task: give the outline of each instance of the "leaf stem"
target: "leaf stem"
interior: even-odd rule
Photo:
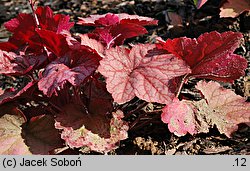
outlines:
[[[33,17],[34,17],[37,28],[39,28],[40,24],[37,16],[34,9],[34,5],[35,1],[33,3],[33,0],[27,0],[28,5],[29,3],[29,8],[32,12]]]
[[[189,74],[187,74],[183,76],[178,88],[178,90],[176,94],[176,98],[178,98],[180,94],[181,90],[183,86],[186,81],[186,79],[188,75]]]

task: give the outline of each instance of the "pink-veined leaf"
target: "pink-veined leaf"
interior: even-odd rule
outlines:
[[[149,102],[167,103],[171,101],[174,96],[173,92],[170,91],[168,87],[169,81],[173,78],[189,73],[190,71],[189,67],[185,65],[184,61],[180,60],[172,55],[168,54],[167,55],[163,55],[147,56],[149,50],[155,49],[155,45],[145,44],[147,45],[137,45],[133,46],[131,50],[121,47],[112,48],[106,51],[106,57],[100,61],[100,65],[98,69],[99,72],[106,77],[107,86],[107,90],[111,93],[113,98],[115,102],[120,103],[124,103],[132,99],[136,96],[140,98]]]
[[[43,74],[43,78],[38,82],[38,88],[46,95],[50,97],[54,92],[55,94],[57,90],[60,90],[57,88],[62,88],[63,85],[68,81],[73,82],[74,73],[70,71],[70,68],[64,64],[63,63],[59,63],[55,61],[55,62],[50,63],[46,68]]]
[[[245,58],[239,55],[233,54],[234,50],[239,46],[240,40],[242,38],[242,34],[238,33],[230,32],[219,33],[215,31],[214,32],[206,33],[202,34],[198,39],[194,39],[183,37],[181,38],[169,39],[165,42],[160,42],[164,49],[184,60],[189,65],[193,72],[188,76],[203,78],[207,78],[227,82],[231,82],[236,79],[245,74],[244,70],[245,70],[247,66],[247,62]]]
[[[82,35],[82,34],[79,35],[81,39],[81,45],[87,46],[88,47],[94,50],[102,57],[103,57],[104,51],[104,47],[101,43],[94,39],[90,38],[89,38],[87,34]]]
[[[227,2],[226,0],[220,9],[221,10],[220,14],[220,17],[230,17],[234,18],[238,16],[242,13],[246,11],[250,11],[250,1],[248,0],[239,0],[241,1],[235,0],[227,0]]]
[[[250,119],[250,103],[245,101],[247,100],[240,96],[235,94],[232,90],[226,89],[220,86],[220,84],[212,81],[209,82],[201,81],[197,84],[196,88],[201,91],[205,99],[198,101],[192,101],[184,100],[180,101],[176,100],[174,101],[163,109],[162,118],[163,122],[168,123],[169,130],[177,135],[182,136],[186,134],[187,132],[191,134],[201,133],[205,133],[209,132],[209,128],[216,126],[221,134],[225,134],[227,137],[231,137],[233,132],[235,132],[238,128],[238,124],[243,123],[249,123]]]
[[[0,90],[0,97],[4,92],[4,91],[1,87]]]
[[[47,58],[46,56],[42,54],[40,55],[17,55],[17,54],[12,52],[8,52],[0,50],[0,74],[11,75],[23,75],[29,72],[35,68],[37,66],[41,65]]]
[[[121,14],[116,14],[119,18],[120,19],[120,23],[132,23],[137,24],[143,26],[152,25],[156,25],[158,24],[158,20],[156,20],[152,18],[141,16],[135,15],[131,15],[124,13],[119,13]]]
[[[33,117],[29,122],[22,125],[22,136],[26,145],[28,146],[31,153],[33,154],[37,154],[48,155],[50,151],[60,147],[63,147],[63,142],[60,137],[59,130],[58,130],[54,127],[55,122],[53,117],[48,115],[40,115],[42,116]]]
[[[60,122],[56,122],[55,126],[56,126],[57,129],[61,129],[62,131],[61,138],[65,140],[66,144],[71,148],[81,148],[81,151],[85,152],[88,151],[93,151],[105,153],[117,148],[118,143],[122,140],[126,139],[128,137],[127,130],[128,132],[128,127],[126,123],[122,119],[124,116],[122,111],[118,110],[118,111],[112,113],[113,117],[111,119],[109,123],[104,122],[106,123],[104,124],[99,118],[96,122],[95,120],[92,121],[97,126],[98,130],[102,132],[103,131],[103,127],[99,127],[101,123],[101,126],[109,124],[109,137],[107,138],[102,137],[98,134],[94,133],[86,127],[83,125],[78,129],[73,129],[72,127],[68,127],[62,126]],[[85,119],[89,120],[89,118],[84,115]],[[76,108],[72,108],[74,109],[73,111],[75,112]],[[103,115],[99,115],[102,116],[103,118]],[[99,126],[97,124],[98,124],[99,122]]]
[[[230,137],[232,133],[238,129],[238,128],[237,124],[250,122],[250,103],[245,101],[247,100],[246,99],[240,96],[235,94],[232,90],[226,89],[222,87],[218,83],[211,81],[209,82],[201,81],[197,84],[196,88],[201,91],[205,98],[209,107],[209,108],[213,109],[213,115],[210,115],[212,114],[206,116],[207,119],[211,120],[212,124],[216,125],[221,134],[222,133],[223,133],[229,137]]]
[[[96,53],[91,53],[93,52],[86,50],[84,46],[83,49],[74,50],[70,51],[62,57],[57,60],[50,63],[45,69],[43,76],[39,82],[38,81],[38,86],[39,90],[43,91],[44,94],[50,97],[54,92],[55,94],[57,90],[63,87],[63,85],[67,82],[71,83],[74,86],[78,86],[89,76],[96,70],[99,64],[100,56]]]

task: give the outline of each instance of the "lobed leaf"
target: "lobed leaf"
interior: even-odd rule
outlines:
[[[43,93],[49,97],[58,90],[63,87],[63,85],[67,82],[71,83],[74,86],[78,86],[89,76],[96,70],[99,64],[100,56],[96,53],[92,53],[92,51],[88,51],[84,46],[82,49],[74,50],[69,51],[69,52],[62,57],[50,63],[45,69],[43,73],[43,77],[41,79],[38,83],[38,86],[39,90],[43,91]]]
[[[125,39],[145,34],[147,31],[144,27],[144,26],[149,25],[157,25],[158,21],[151,18],[138,16],[139,15],[130,15],[122,13],[123,14],[118,14],[106,13],[108,14],[100,15],[91,15],[91,16],[87,18],[83,18],[79,17],[79,22],[78,20],[77,24],[84,25],[88,25],[97,27],[93,32],[92,36],[103,43],[108,48],[114,45],[122,45]]]
[[[219,131],[230,137],[232,133],[233,132],[237,130],[237,125],[241,123],[245,123],[250,122],[250,103],[246,102],[246,99],[240,96],[235,94],[232,90],[222,88],[219,84],[220,83],[213,82],[211,81],[207,83],[205,81],[201,81],[197,84],[196,88],[201,91],[205,98],[209,107],[213,109],[213,114],[215,115],[207,116],[207,118],[211,119],[212,124],[216,125]]]
[[[38,18],[40,27],[43,29],[52,31],[58,34],[63,33],[61,32],[65,30],[68,31],[74,26],[74,22],[70,22],[70,16],[66,15],[60,14],[53,15],[53,11],[47,6],[43,7],[38,7],[35,12]]]
[[[10,38],[9,42],[13,44],[14,46],[19,47],[26,45],[28,43],[29,47],[35,51],[39,49],[41,49],[42,45],[41,38],[40,40],[39,36],[36,31],[39,30],[45,30],[53,32],[57,34],[61,34],[64,30],[69,31],[74,24],[73,22],[69,22],[70,18],[71,17],[67,16],[61,14],[53,15],[53,11],[48,7],[47,6],[45,7],[38,7],[36,11],[35,12],[38,20],[36,21],[33,16],[32,14],[24,14],[22,13],[18,15],[18,17],[11,20],[5,23],[4,25],[6,29],[13,33],[12,37]],[[9,49],[4,48],[3,50],[7,50]],[[53,39],[53,36],[49,38]]]
[[[112,48],[106,51],[106,57],[100,61],[100,65],[98,69],[99,72],[106,77],[107,86],[107,90],[111,93],[113,98],[115,102],[120,103],[124,103],[130,100],[136,96],[140,98],[149,102],[167,103],[171,101],[174,96],[174,93],[170,91],[168,87],[169,81],[173,78],[186,74],[190,72],[189,68],[185,65],[184,61],[178,59],[172,55],[168,54],[167,55],[163,55],[147,56],[148,51],[153,49],[156,47],[154,45],[145,45],[137,45],[133,46],[131,50],[124,48],[120,47]]]
[[[169,39],[165,42],[161,42],[163,49],[165,49],[171,53],[184,60],[191,68],[192,72],[189,76],[195,77],[212,79],[227,82],[231,82],[236,79],[245,74],[244,70],[246,69],[247,65],[246,59],[239,55],[233,54],[234,50],[239,46],[240,40],[242,38],[242,34],[238,33],[230,32],[219,33],[215,31],[203,34],[196,39],[186,38],[187,37],[178,38],[172,39],[174,40]]]
[[[60,57],[62,56],[69,51],[69,47],[65,37],[63,35],[59,34],[57,34],[54,32],[46,30],[41,30],[37,29],[36,31],[40,37],[40,40],[42,40],[44,46],[46,47],[58,57]]]
[[[191,101],[183,100],[181,101],[175,100],[170,104],[163,108],[162,118],[163,122],[168,123],[169,130],[179,136],[185,135],[187,132],[191,134],[201,133],[205,133],[209,132],[209,128],[216,126],[221,134],[225,134],[227,137],[231,137],[233,132],[238,129],[238,124],[243,123],[249,123],[250,119],[250,103],[245,101],[246,99],[240,96],[235,94],[232,90],[226,89],[221,87],[220,84],[212,81],[209,82],[201,81],[197,84],[196,88],[201,91],[204,96],[205,100],[195,101]]]
[[[48,57],[42,54],[38,55],[19,55],[15,53],[11,52],[8,52],[0,50],[0,74],[11,75],[24,75],[33,70],[38,66],[44,63],[44,62],[47,58]]]
[[[84,93],[86,97],[86,103],[85,101],[86,107],[89,113],[93,113],[99,115],[105,115],[113,110],[113,99],[109,92],[108,92],[106,88],[106,84],[102,81],[101,81],[96,78],[92,78],[89,82],[85,84],[84,89]]]

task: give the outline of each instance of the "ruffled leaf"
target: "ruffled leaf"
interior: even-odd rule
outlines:
[[[169,105],[166,106],[163,110],[162,118],[163,122],[168,123],[170,131],[180,136],[185,135],[187,132],[191,134],[201,133],[205,133],[209,132],[209,128],[216,126],[221,134],[225,134],[227,137],[231,137],[233,132],[235,132],[238,128],[238,124],[243,123],[249,123],[250,119],[250,103],[245,101],[246,99],[240,96],[235,94],[232,90],[226,89],[222,87],[218,83],[211,81],[209,82],[201,81],[197,84],[196,88],[201,91],[204,96],[205,100],[203,99],[199,101],[189,101],[185,100],[179,101],[174,101]]]
[[[97,134],[95,133],[84,125],[82,125],[79,129],[75,129],[75,131],[72,127],[68,127],[62,126],[60,122],[56,122],[56,128],[58,129],[62,129],[62,131],[61,138],[64,139],[67,145],[72,148],[82,148],[82,151],[87,151],[91,150],[93,151],[105,153],[117,148],[117,144],[122,140],[126,139],[128,135],[127,134],[128,128],[127,124],[123,121],[122,122],[123,115],[122,111],[117,111],[112,113],[113,116],[109,123],[105,122],[105,124],[109,124],[109,138],[101,137],[99,133]],[[100,124],[95,126],[100,130],[98,131],[103,131],[103,127],[99,127],[101,123],[97,120],[93,120],[96,124]],[[104,123],[101,122],[103,126]],[[86,119],[88,119],[87,116]]]
[[[157,25],[158,21],[148,17],[141,17],[143,16],[125,14],[125,13],[118,14],[106,13],[108,14],[98,15],[90,15],[90,17],[84,18],[80,17],[78,18],[79,20],[77,24],[83,25],[100,26],[98,25],[104,26],[108,26],[116,24],[120,22],[123,23],[134,23],[142,26],[151,25]]]
[[[21,136],[21,130],[22,132],[21,125],[26,121],[25,119],[19,110],[10,105],[0,106],[0,136],[1,134],[0,141],[0,154],[3,155],[24,155],[31,154],[28,147],[27,146],[24,142],[23,138]]]
[[[195,122],[195,118],[193,110],[190,106],[183,101],[179,101],[176,97],[175,99],[173,99],[172,103],[166,105],[162,110],[163,112],[161,116],[161,120],[165,123],[168,124],[169,131],[173,133],[178,136],[183,136],[189,133],[193,135],[193,134],[197,133],[196,128]]]

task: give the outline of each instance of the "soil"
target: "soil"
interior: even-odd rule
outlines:
[[[219,32],[228,31],[237,31],[242,33],[245,37],[240,46],[235,52],[244,56],[250,62],[250,14],[244,13],[236,18],[219,18],[219,8],[220,0],[211,0],[201,8],[198,11],[191,0],[136,0],[132,1],[124,0],[120,1],[116,0],[108,0],[102,1],[96,0],[92,1],[74,0],[40,0],[36,5],[48,5],[57,13],[61,13],[70,15],[73,21],[77,21],[77,17],[86,17],[92,14],[103,14],[108,12],[117,13],[125,13],[151,17],[159,20],[159,25],[154,27],[147,27],[149,33],[144,36],[130,40],[130,42],[154,42],[157,35],[164,39],[184,36],[191,37],[197,37],[202,33],[215,30]],[[119,148],[109,153],[112,154],[131,154],[145,155],[149,154],[162,155],[178,155],[217,154],[250,155],[250,127],[245,124],[240,124],[237,132],[235,132],[232,139],[220,134],[216,128],[211,129],[208,134],[200,134],[195,136],[187,135],[183,137],[177,137],[169,132],[166,124],[162,123],[160,119],[160,106],[156,104],[147,105],[144,109],[154,111],[152,115],[141,115],[140,111],[133,113],[137,106],[145,103],[135,98],[129,105],[121,106],[126,114],[132,114],[126,119],[132,126],[129,132],[129,138],[121,142]],[[3,28],[3,23],[17,16],[19,12],[29,13],[30,10],[26,0],[1,0],[0,5],[0,41],[7,41],[10,34]],[[236,93],[250,98],[250,64],[246,71],[245,77],[236,80],[232,87],[226,84],[225,87],[233,89]],[[92,28],[86,27],[75,26],[72,32],[85,33]],[[184,87],[183,92],[184,94],[195,99],[199,98],[195,92],[188,91]],[[2,87],[10,82],[6,77],[0,76],[0,82]],[[197,80],[190,80],[186,86],[188,88],[193,86]],[[67,150],[60,154],[77,154],[72,150]],[[172,14],[174,13],[178,14],[178,16]],[[137,121],[135,125],[132,124]]]

